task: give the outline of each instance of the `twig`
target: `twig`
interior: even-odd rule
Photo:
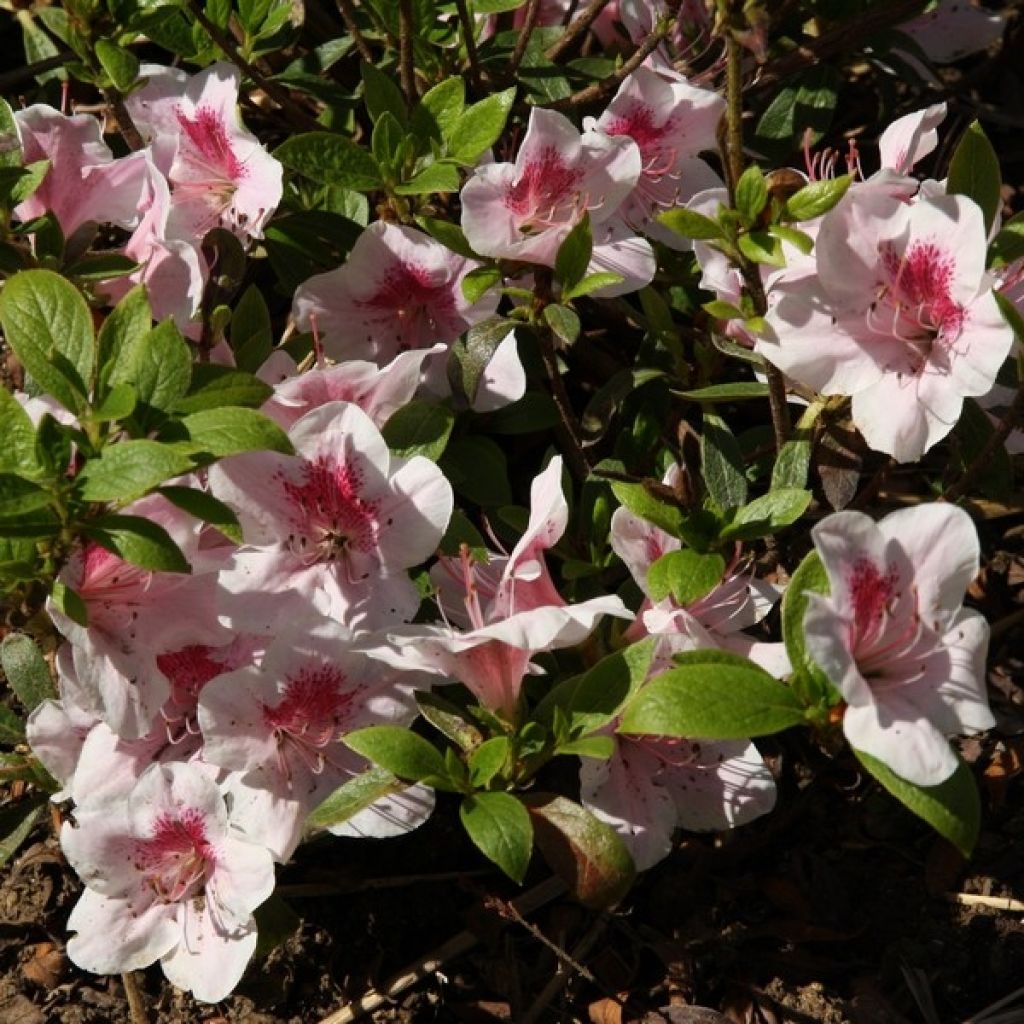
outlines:
[[[855,497],[848,506],[852,509],[862,509],[874,500],[886,482],[889,474],[893,468],[897,465],[896,460],[890,457],[875,473],[866,485]]]
[[[569,110],[592,103],[597,103],[609,97],[626,78],[642,65],[667,35],[668,24],[661,26],[649,35],[631,57],[626,61],[610,76],[550,105],[551,110]]]
[[[407,107],[411,110],[415,104],[417,99],[414,64],[413,45],[414,24],[413,19],[412,0],[399,0],[399,67],[401,88],[406,100]]]
[[[144,997],[141,990],[137,975],[133,972],[124,972],[121,976],[132,1024],[149,1024],[149,1018]]]
[[[0,73],[0,91],[6,91],[35,76],[64,66],[69,62],[77,59],[73,52],[67,51],[18,68]]]
[[[248,77],[290,117],[305,129],[313,131],[324,129],[320,123],[294,102],[286,90],[266,77],[250,62],[243,57],[234,39],[228,34],[219,29],[206,15],[198,0],[189,0],[188,8],[199,23],[215,43],[229,58]]]
[[[371,989],[349,1005],[321,1020],[319,1024],[350,1024],[385,1003],[393,999],[419,981],[441,968],[446,962],[466,953],[478,943],[479,937],[474,933],[466,929],[439,947],[409,965],[390,980],[382,990]],[[551,877],[510,903],[521,914],[532,913],[559,896],[565,891],[565,885],[558,877]]]
[[[726,31],[726,125],[724,139],[723,165],[725,169],[730,203],[735,208],[735,192],[737,183],[743,172],[744,156],[742,117],[743,113],[742,49],[730,25]],[[781,450],[790,434],[790,421],[783,373],[767,360],[765,366],[774,439],[777,452]],[[753,301],[756,315],[763,316],[767,310],[767,301],[759,267],[740,253],[740,268],[747,290]]]
[[[1002,446],[1024,412],[1024,379],[1018,384],[1018,390],[1010,407],[979,453],[965,470],[961,477],[943,493],[942,499],[946,501],[955,501],[965,494],[976,476],[984,469],[997,449]]]
[[[506,70],[506,75],[511,78],[515,75],[521,64],[540,13],[540,0],[528,0],[524,15],[524,22]]]
[[[1007,996],[990,1005],[964,1022],[964,1024],[982,1024],[983,1021],[1005,1007],[1019,1000],[1024,994],[1024,986],[1012,992]]]
[[[571,977],[570,973],[562,969],[562,964],[579,972],[580,965],[603,934],[607,927],[607,919],[603,916],[597,919],[590,929],[573,949],[571,954],[562,959],[564,952],[547,941],[542,934],[534,932],[534,926],[525,921],[520,922],[557,954],[561,965],[522,1018],[521,1024],[534,1024],[548,1006],[568,983]],[[593,975],[587,970],[586,974],[591,974],[587,980],[593,982]],[[617,996],[610,996],[618,1003],[622,1005]]]
[[[979,894],[958,892],[945,894],[945,898],[950,902],[965,906],[979,906],[1014,913],[1024,913],[1024,901],[1009,897],[996,897]]]
[[[474,24],[465,0],[456,0],[456,5],[463,33],[468,60],[471,85],[475,91],[480,91],[482,79],[474,32]]]
[[[592,0],[567,27],[566,31],[545,53],[545,57],[552,62],[557,60],[574,46],[579,39],[583,37],[593,23],[608,4],[609,0]]]
[[[108,105],[113,110],[119,130],[129,148],[133,151],[145,149],[146,143],[134,122],[125,104],[121,94],[116,88],[108,88],[101,91]]]
[[[358,26],[352,0],[337,0],[337,5],[346,29],[351,37],[356,48],[363,60],[369,63],[373,63],[374,55],[361,31]]]

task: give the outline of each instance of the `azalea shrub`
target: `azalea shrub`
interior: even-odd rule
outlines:
[[[63,852],[84,887],[68,922],[70,959],[90,972],[126,972],[158,962],[170,982],[214,1003],[235,989],[256,949],[261,916],[274,907],[275,869],[323,833],[379,841],[414,830],[433,813],[455,813],[479,853],[518,884],[543,859],[587,906],[610,907],[688,831],[726,831],[769,813],[781,797],[763,738],[792,733],[861,769],[968,856],[978,835],[981,801],[954,739],[993,727],[984,681],[989,626],[964,600],[982,561],[973,501],[1008,492],[1021,439],[1024,232],[1003,204],[998,156],[979,122],[956,132],[930,91],[936,67],[998,43],[1004,18],[965,4],[632,0],[352,0],[329,12],[278,0],[66,0],[17,12],[28,56],[22,102],[0,103],[0,320],[12,370],[0,396],[0,579],[7,623],[0,658],[11,692],[0,710],[3,779],[22,783],[23,838],[51,801]],[[900,92],[878,88],[880,123],[840,135],[842,62],[861,62],[877,84],[902,71]],[[911,486],[881,493],[896,469]]]

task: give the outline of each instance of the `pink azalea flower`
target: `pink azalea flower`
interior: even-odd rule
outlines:
[[[210,228],[225,227],[244,241],[261,238],[264,226],[277,207],[282,195],[282,168],[253,134],[241,125],[237,111],[240,71],[221,61],[190,77],[175,69],[145,64],[141,70],[149,79],[148,84],[125,100],[136,126],[152,140],[154,158],[159,169],[166,175],[171,191],[171,207],[166,226],[167,236],[198,245]]]
[[[783,675],[792,670],[783,644],[758,641],[742,631],[762,621],[779,597],[778,589],[739,567],[738,553],[733,565],[727,566],[722,579],[708,594],[683,607],[670,596],[655,603],[648,594],[647,575],[651,565],[664,555],[681,548],[681,541],[621,506],[612,517],[610,535],[611,548],[623,561],[645,596],[634,623],[626,632],[627,639],[638,640],[649,634],[661,637],[652,664],[652,671],[663,671],[672,667],[672,655],[678,652],[708,648],[720,648],[744,655],[774,674]],[[677,478],[679,467],[671,466],[664,481],[671,486]]]
[[[307,614],[311,608],[354,627],[370,628],[411,618],[420,601],[406,571],[429,557],[435,550],[447,526],[454,502],[451,487],[435,464],[420,456],[405,461],[393,460],[382,437],[365,413],[352,403],[331,402],[308,413],[293,426],[289,435],[297,454],[249,453],[223,460],[210,470],[210,490],[236,510],[248,541],[220,575],[220,617],[237,629],[271,633],[278,621]]]
[[[464,633],[447,626],[426,626],[388,632],[389,647],[373,648],[374,655],[393,665],[452,677],[463,683],[484,706],[509,718],[514,717],[524,674],[535,671],[530,661],[537,652],[572,646],[583,640],[603,615],[630,616],[619,598],[610,595],[569,606],[557,593],[543,560],[543,552],[557,541],[566,527],[568,511],[561,489],[562,460],[557,456],[531,486],[531,515],[527,532],[507,559],[497,559],[479,581],[467,549],[460,560],[444,559],[431,576],[441,585],[440,602],[448,618],[470,627]],[[451,579],[462,577],[464,613],[446,607],[455,590]]]
[[[381,369],[375,363],[358,360],[347,360],[335,366],[311,369],[298,375],[294,362],[279,349],[270,357],[283,372],[280,362],[282,358],[290,363],[290,370],[279,383],[274,382],[275,392],[261,410],[286,430],[311,410],[334,401],[352,402],[363,410],[379,429],[395,412],[412,400],[420,384],[424,362],[431,357],[446,352],[444,346],[436,345],[432,348],[403,352]]]
[[[167,226],[171,208],[171,197],[167,182],[145,150],[147,158],[142,194],[137,208],[142,217],[122,251],[124,255],[141,264],[140,269],[125,277],[112,280],[102,286],[111,303],[116,303],[134,284],[145,284],[154,319],[159,321],[171,316],[181,331],[196,334],[200,327],[191,320],[198,311],[205,282],[205,265],[198,250],[191,243],[167,237]]]
[[[656,264],[649,244],[634,236],[613,218],[636,185],[642,170],[640,151],[631,138],[589,130],[581,136],[569,120],[555,111],[535,107],[515,163],[493,163],[480,166],[462,190],[462,227],[475,251],[487,256],[553,266],[561,242],[587,211],[593,227],[595,245],[589,271],[609,270],[623,275],[623,282],[596,293],[615,296],[644,286],[652,279]]]
[[[128,229],[135,226],[146,173],[146,156],[137,153],[117,160],[102,139],[99,120],[89,115],[68,116],[45,104],[35,104],[15,113],[26,164],[45,159],[50,160],[50,169],[34,194],[15,208],[14,215],[25,223],[50,211],[55,215],[65,237],[69,237],[86,223],[111,223]]]
[[[1014,335],[1000,313],[993,294],[994,278],[985,271],[987,240],[981,210],[969,198],[921,193],[912,204],[872,187],[854,191],[823,219],[816,246],[817,279],[781,280],[775,286],[768,318],[769,333],[757,343],[757,351],[793,378],[822,393],[853,395],[852,419],[872,448],[891,454],[900,462],[914,461],[950,432],[960,415],[964,397],[987,394],[1012,344]]]
[[[159,960],[167,979],[205,1003],[220,1001],[235,987],[255,949],[257,937],[252,911],[268,898],[274,887],[273,861],[268,850],[244,838],[234,829],[223,797],[216,784],[195,765],[176,763],[150,766],[123,801],[94,808],[80,806],[76,811],[76,827],[66,822],[61,833],[62,850],[87,887],[69,917],[68,928],[76,933],[67,944],[68,955],[78,966],[97,973],[112,974],[138,969]]]
[[[988,729],[995,725],[986,698],[984,669],[989,630],[981,614],[961,607],[966,589],[979,569],[979,539],[968,514],[955,506],[933,503],[893,512],[876,524],[860,512],[846,511],[833,514],[814,527],[811,534],[829,578],[830,596],[812,595],[804,622],[807,651],[839,690],[847,704],[842,728],[852,746],[884,762],[894,773],[920,786],[939,785],[955,771],[958,763],[945,737]]]
[[[710,741],[615,735],[616,750],[608,760],[582,758],[580,773],[581,801],[593,814],[613,827],[624,840],[638,870],[645,870],[671,853],[673,832],[679,827],[692,831],[719,831],[742,825],[772,810],[777,796],[774,779],[753,743],[742,741]]]
[[[203,759],[242,776],[233,787],[238,799],[239,815],[247,834],[270,848],[277,860],[286,861],[298,844],[306,815],[349,777],[364,769],[365,761],[338,741],[343,734],[373,724],[408,724],[416,714],[407,693],[396,686],[394,673],[355,648],[350,631],[332,621],[315,619],[286,630],[272,642],[260,666],[244,668],[220,677],[205,687],[199,699],[199,722],[203,737]]]
[[[80,626],[49,601],[46,608],[55,625],[70,643],[76,685],[83,693],[82,706],[91,707],[119,734],[129,739],[146,735],[169,694],[167,682],[156,670],[153,655],[186,634],[215,643],[221,638],[213,614],[214,575],[205,572],[191,575],[154,572],[129,564],[90,540],[72,556],[58,578],[77,592],[87,607],[88,627]],[[173,506],[158,494],[138,501],[125,509],[125,513],[147,517],[166,529],[192,565],[197,565],[199,523]]]
[[[697,155],[700,151],[716,148],[716,128],[724,110],[724,100],[714,92],[692,86],[684,79],[670,80],[650,68],[640,67],[627,78],[601,117],[590,125],[608,136],[632,138],[641,153],[642,167],[637,184],[619,208],[616,216],[636,231],[641,231],[674,248],[690,248],[689,244],[677,234],[658,224],[654,218],[660,212],[683,203],[700,191],[722,185],[720,179]]]
[[[327,355],[338,360],[365,359],[384,365],[400,353],[412,349],[429,349],[437,343],[448,345],[474,325],[494,314],[500,297],[493,289],[471,305],[462,292],[463,278],[481,264],[459,256],[421,231],[377,220],[362,232],[343,266],[333,271],[315,276],[298,288],[292,310],[299,329],[319,331]]]

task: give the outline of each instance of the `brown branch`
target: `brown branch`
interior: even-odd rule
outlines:
[[[415,78],[413,41],[414,28],[412,4],[412,0],[399,0],[399,66],[401,87],[406,100],[407,107],[411,110],[417,101]]]
[[[190,0],[188,7],[197,21],[211,37],[215,43],[244,74],[248,77],[298,125],[310,131],[323,130],[323,126],[314,118],[294,102],[286,90],[266,77],[250,62],[244,58],[232,36],[218,28],[206,15],[198,0]]]
[[[69,62],[78,59],[70,50],[30,64],[0,73],[0,90],[5,92],[26,80],[40,74],[63,67]]]
[[[464,36],[470,73],[471,85],[475,91],[480,91],[482,79],[474,32],[474,24],[465,0],[456,0],[456,5]]]
[[[362,59],[369,63],[373,63],[374,55],[360,29],[359,29],[352,0],[337,0],[337,5],[346,29],[351,37],[356,48]]]
[[[137,975],[132,972],[124,972],[121,977],[132,1024],[149,1024],[150,1019],[147,1010],[145,1001]]]
[[[665,25],[648,35],[642,44],[628,60],[610,76],[550,105],[550,109],[561,110],[569,110],[592,103],[597,103],[607,99],[630,74],[642,65],[667,35],[669,26]]]
[[[592,0],[577,17],[567,27],[566,32],[544,53],[547,59],[554,62],[571,49],[586,33],[610,0]]]
[[[134,122],[124,102],[122,94],[115,87],[102,90],[104,97],[115,116],[119,130],[129,148],[133,151],[138,151],[146,148],[146,143]]]
[[[540,0],[528,0],[524,15],[524,22],[507,68],[506,75],[513,78],[521,64],[540,13]]]

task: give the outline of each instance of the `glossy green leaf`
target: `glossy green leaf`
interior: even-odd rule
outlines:
[[[521,883],[528,867],[533,847],[533,828],[530,814],[515,796],[502,792],[480,792],[466,798],[460,806],[460,819],[469,837],[482,853],[517,883]]]

